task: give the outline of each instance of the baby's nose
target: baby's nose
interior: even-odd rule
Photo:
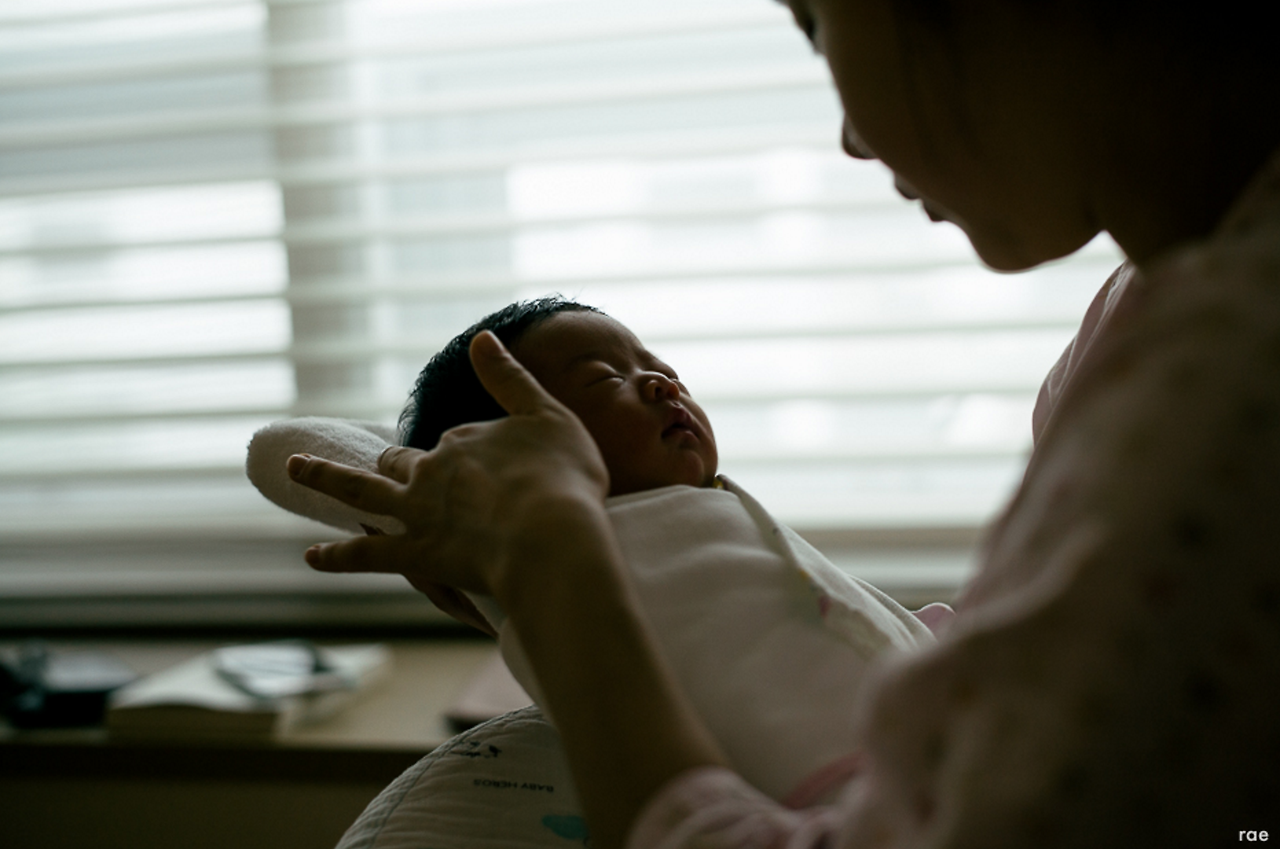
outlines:
[[[668,398],[679,397],[679,387],[668,377],[659,373],[651,375],[646,382],[646,387],[647,394],[651,400],[662,400]]]

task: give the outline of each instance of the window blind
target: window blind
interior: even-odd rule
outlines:
[[[0,606],[6,617],[75,616],[76,603],[96,598],[105,618],[133,617],[157,599],[182,604],[183,615],[251,619],[264,613],[245,598],[278,595],[329,621],[377,599],[410,611],[398,578],[312,576],[300,563],[300,549],[328,532],[269,506],[243,478],[244,445],[256,427],[293,414],[395,420],[418,369],[437,348],[482,314],[517,299],[559,292],[609,310],[675,367],[707,409],[721,445],[722,469],[848,567],[902,592],[942,593],[962,579],[976,533],[1009,494],[1026,459],[1033,394],[1119,255],[1109,241],[1029,274],[1002,277],[980,267],[963,236],[898,198],[883,167],[848,161],[838,150],[840,109],[822,59],[812,54],[784,7],[769,0],[266,0],[52,0],[0,7],[0,532]]]

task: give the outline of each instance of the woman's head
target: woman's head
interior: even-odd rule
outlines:
[[[846,112],[846,150],[882,160],[894,171],[903,194],[920,197],[932,217],[949,219],[964,229],[980,256],[996,269],[1022,269],[1071,252],[1107,228],[1131,254],[1157,247],[1162,233],[1141,233],[1144,217],[1167,237],[1204,223],[1159,220],[1197,214],[1195,201],[1178,210],[1177,198],[1191,198],[1239,175],[1222,175],[1239,161],[1246,174],[1260,165],[1258,151],[1223,148],[1247,141],[1259,120],[1271,121],[1269,99],[1276,89],[1278,62],[1259,34],[1269,31],[1259,13],[1241,0],[1226,0],[1229,10],[1132,0],[788,0],[799,24],[826,57]],[[1278,143],[1267,126],[1254,146],[1265,152]],[[1168,192],[1182,180],[1207,182]],[[1196,198],[1202,210],[1219,199]]]

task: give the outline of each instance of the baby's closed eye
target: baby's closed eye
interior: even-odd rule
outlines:
[[[622,375],[611,369],[605,368],[594,370],[587,376],[585,385],[590,386],[616,381],[621,381],[624,379]]]

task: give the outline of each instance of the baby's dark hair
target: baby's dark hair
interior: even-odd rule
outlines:
[[[422,369],[399,420],[399,433],[401,444],[425,450],[433,449],[444,432],[459,425],[502,418],[507,414],[484,388],[471,365],[468,346],[480,331],[491,330],[508,349],[512,348],[528,330],[556,314],[563,312],[585,311],[603,314],[599,309],[555,295],[511,304],[481,319],[449,342]]]

